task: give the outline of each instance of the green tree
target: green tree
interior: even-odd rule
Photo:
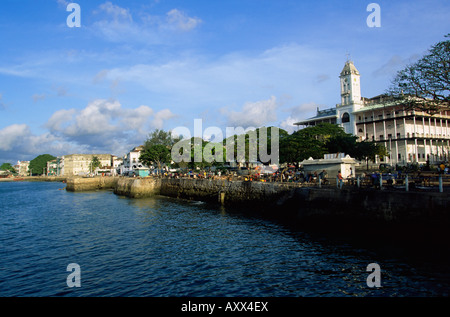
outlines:
[[[5,171],[11,171],[9,172],[15,173],[16,172],[13,166],[9,163],[4,163],[0,166],[0,170]]]
[[[310,158],[316,159],[323,158],[324,153],[329,153],[328,145],[333,138],[343,138],[350,137],[350,135],[345,133],[343,129],[335,124],[326,123],[322,123],[315,126],[302,129],[280,139],[280,162],[285,163],[293,164],[297,166],[298,162]],[[341,152],[340,150],[336,150],[336,152]]]
[[[376,155],[382,157],[387,155],[387,150],[383,145],[372,142],[357,142],[357,137],[347,133],[340,127],[334,124],[326,123],[322,123],[312,127],[308,127],[295,132],[280,140],[280,162],[285,163],[293,164],[297,166],[298,162],[302,161],[311,157],[315,159],[323,158],[324,154],[329,153],[344,153],[359,160],[374,160]]]
[[[158,129],[157,129],[150,133],[146,141],[145,142],[144,146],[150,147],[154,145],[162,145],[168,147],[170,150],[174,144],[180,140],[180,138],[176,137],[173,136],[171,131],[166,131]]]
[[[269,156],[274,156],[272,152],[272,132],[276,131],[279,139],[274,141],[278,143],[280,150],[280,141],[289,135],[287,131],[276,127],[263,127],[240,134],[237,134],[227,138],[223,141],[223,145],[233,150],[233,157],[234,161],[245,162],[247,166],[251,162],[257,161],[265,163],[266,160],[261,157],[263,152]],[[280,152],[275,154],[280,155]],[[265,149],[261,148],[262,145]]]
[[[144,144],[144,148],[140,156],[139,160],[148,166],[155,164],[158,166],[158,172],[160,171],[163,164],[167,164],[171,162],[171,150],[174,145],[181,139],[173,136],[171,131],[167,131],[156,129],[150,133],[147,139]]]
[[[97,156],[93,156],[93,157],[90,163],[90,170],[91,172],[95,172],[96,169],[101,167],[101,163],[98,157]]]
[[[409,108],[422,110],[432,114],[444,110],[450,110],[450,40],[444,40],[432,46],[428,53],[415,63],[407,66],[402,70],[398,72],[387,92],[391,99],[395,100]],[[444,37],[450,38],[450,33]]]
[[[55,159],[57,158],[49,154],[44,154],[38,156],[32,160],[31,160],[29,165],[30,175],[42,175],[44,172],[44,168],[46,168],[47,164],[47,162]]]
[[[171,159],[171,152],[169,147],[161,144],[151,145],[149,146],[146,144],[143,151],[141,153],[139,160],[145,164],[145,165],[150,166],[154,163],[156,163],[158,167],[158,174],[162,168],[162,164],[166,164],[170,163]]]
[[[388,155],[387,150],[384,146],[375,142],[369,141],[364,141],[360,142],[356,143],[355,151],[352,156],[359,160],[365,160],[367,165],[367,170],[368,168],[368,164],[369,160],[374,161],[375,161],[375,157],[378,156],[382,158],[387,155]]]

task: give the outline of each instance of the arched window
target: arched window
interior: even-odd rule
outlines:
[[[342,123],[345,123],[350,122],[350,117],[348,113],[347,112],[343,114],[342,117]]]

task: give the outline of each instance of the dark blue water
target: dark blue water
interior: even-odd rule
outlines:
[[[190,202],[161,197],[134,200],[116,196],[110,191],[79,193],[66,192],[62,183],[0,183],[0,296],[149,296],[153,297],[198,296],[268,297],[335,296],[448,296],[450,282],[447,264],[433,261],[411,261],[399,256],[382,254],[373,249],[335,241],[330,238],[317,238],[275,222],[255,217],[246,216],[196,202]],[[369,272],[365,270],[369,263],[378,263],[381,268],[381,288],[368,288],[366,281]],[[66,270],[69,263],[77,263],[81,269],[81,288],[68,288],[66,281],[69,274]]]

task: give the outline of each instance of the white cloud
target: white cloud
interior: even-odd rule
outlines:
[[[174,118],[175,114],[168,109],[163,109],[156,112],[151,108],[144,105],[134,108],[125,108],[116,100],[97,99],[91,102],[83,109],[62,109],[54,112],[45,125],[48,131],[41,134],[34,134],[26,124],[14,124],[0,130],[0,159],[9,161],[28,160],[40,154],[48,153],[56,156],[77,153],[109,153],[119,155],[123,155],[133,147],[142,144],[153,129],[163,129],[167,120]]]
[[[45,94],[34,94],[32,97],[33,101],[36,102],[43,100],[45,100],[46,96]]]
[[[172,113],[169,109],[164,109],[155,114],[152,124],[153,128],[158,129],[162,129],[165,121],[170,119],[176,117],[176,115]]]
[[[253,102],[248,102],[244,104],[241,111],[231,111],[227,109],[223,108],[222,113],[226,116],[228,121],[228,125],[234,127],[245,127],[243,128],[252,127],[260,127],[277,120],[276,110],[278,106],[276,99],[273,95],[270,99],[261,101]]]
[[[115,5],[108,1],[100,5],[93,13],[101,17],[90,28],[104,39],[114,42],[131,42],[149,45],[154,44],[173,44],[171,35],[177,31],[189,32],[197,27],[203,21],[196,17],[190,17],[184,12],[177,9],[173,9],[167,12],[165,16],[150,15],[144,11],[139,13],[135,19],[129,9]]]
[[[130,83],[146,89],[156,94],[171,97],[176,95],[179,100],[196,103],[202,103],[209,108],[213,106],[221,107],[225,104],[231,104],[241,100],[259,100],[263,96],[272,95],[279,96],[287,94],[292,96],[293,100],[304,97],[321,102],[330,96],[330,89],[316,84],[317,76],[325,79],[326,74],[339,74],[341,65],[336,65],[331,55],[325,51],[319,51],[303,46],[292,44],[278,47],[258,53],[240,52],[225,55],[215,59],[210,59],[205,56],[185,54],[178,58],[163,62],[143,63],[113,68],[98,74],[96,78],[106,79],[111,81],[119,78],[122,83]]]
[[[36,135],[32,133],[28,125],[24,124],[13,124],[0,130],[0,138],[2,141],[0,144],[0,157],[2,161],[16,162],[18,160],[30,160],[40,154],[46,154],[59,155],[71,153],[74,151],[81,150],[82,147],[71,144],[52,134],[47,132],[40,135]]]
[[[107,14],[112,17],[115,21],[121,20],[132,21],[132,16],[129,10],[118,6],[111,3],[111,2],[107,1],[99,6],[100,11]]]
[[[397,55],[392,56],[387,62],[373,72],[373,76],[376,77],[392,77],[396,75],[396,73],[407,65],[412,63],[418,60],[419,58],[419,54],[415,54],[405,59],[404,60],[401,56]]]
[[[68,7],[66,6],[68,6],[70,2],[65,0],[56,0],[56,1],[60,7],[64,8],[64,9]]]
[[[289,113],[289,116],[283,120],[280,124],[280,128],[285,129],[289,134],[295,131],[299,128],[293,124],[295,123],[313,116],[315,115],[318,108],[324,108],[322,109],[331,108],[321,105],[319,105],[313,102],[309,102],[311,103],[306,103],[293,107],[287,109],[284,111]]]
[[[156,112],[151,108],[145,105],[134,108],[125,108],[116,100],[110,100],[98,99],[91,102],[83,109],[65,109],[57,111],[53,114],[47,122],[46,126],[53,135],[57,136],[66,141],[83,146],[87,149],[121,154],[136,143],[142,143],[150,131],[156,128],[160,129],[164,128],[166,121],[176,117],[169,109],[164,109]]]
[[[0,110],[6,109],[6,106],[3,101],[3,96],[0,92]]]
[[[195,18],[187,16],[184,12],[183,12],[177,9],[172,9],[167,13],[167,17],[168,25],[182,31],[188,31],[192,30],[198,26],[202,21],[201,19],[194,17]]]
[[[21,140],[29,134],[29,127],[25,124],[14,124],[0,130],[0,151],[9,151],[14,147],[21,142]]]

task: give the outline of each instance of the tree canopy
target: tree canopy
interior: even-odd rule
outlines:
[[[55,159],[57,158],[49,154],[38,155],[37,157],[30,161],[29,168],[31,175],[40,175],[44,173],[44,168],[46,168],[47,164],[47,162]]]
[[[145,165],[150,166],[154,163],[158,165],[158,170],[161,170],[162,164],[170,163],[171,159],[169,154],[171,153],[169,147],[161,144],[156,144],[149,146],[145,146],[143,151],[141,153],[139,160],[145,164]]]
[[[14,167],[9,163],[4,163],[0,166],[0,170],[5,171],[9,171],[14,173],[15,171]]]
[[[223,145],[227,150],[228,148],[233,151],[227,155],[227,159],[239,162],[257,162],[268,163],[268,161],[272,161],[275,153],[272,153],[272,134],[274,133],[276,138],[278,136],[278,142],[288,136],[288,132],[282,129],[274,127],[262,127],[251,131],[247,131],[243,133],[234,135],[223,140]]]
[[[171,148],[175,143],[179,141],[179,138],[173,136],[171,131],[166,131],[158,129],[156,129],[151,133],[150,133],[146,141],[145,142],[144,147],[148,148],[155,145],[162,145]]]
[[[449,39],[439,42],[431,47],[427,54],[415,63],[407,66],[402,70],[398,72],[387,92],[389,96],[405,105],[407,107],[422,110],[432,114],[444,110],[450,110],[450,33],[444,36]]]
[[[350,134],[345,133],[343,129],[335,124],[326,123],[322,123],[315,126],[305,128],[283,138],[280,138],[280,162],[292,164],[296,165],[300,162],[311,157],[315,159],[323,158],[324,154],[329,153],[344,153],[360,160],[374,159],[376,155],[383,156],[387,155],[386,148],[382,145],[372,142],[357,142],[357,137]]]
[[[302,129],[291,134],[284,130],[277,128],[276,137],[278,137],[278,153],[272,153],[272,139],[274,131],[270,128],[260,128],[252,131],[248,131],[231,136],[219,143],[206,141],[201,138],[193,137],[189,139],[178,140],[171,137],[170,133],[158,130],[149,135],[149,139],[145,142],[144,149],[141,153],[140,160],[148,166],[156,163],[161,170],[162,164],[169,164],[175,162],[174,167],[204,168],[213,166],[220,167],[226,162],[235,161],[243,163],[258,162],[267,163],[261,158],[262,152],[266,152],[263,156],[270,157],[272,162],[273,155],[279,154],[279,163],[286,163],[298,166],[299,162],[311,157],[315,159],[323,158],[325,153],[345,153],[359,160],[374,160],[376,155],[382,157],[388,154],[384,146],[375,142],[358,142],[356,137],[347,133],[338,125],[327,123],[322,123],[315,126]],[[227,149],[233,153],[227,153]],[[174,159],[173,155],[178,157]]]
[[[93,157],[90,163],[90,168],[91,172],[95,172],[97,168],[100,168],[101,167],[101,163],[98,157],[97,156],[93,156]]]

